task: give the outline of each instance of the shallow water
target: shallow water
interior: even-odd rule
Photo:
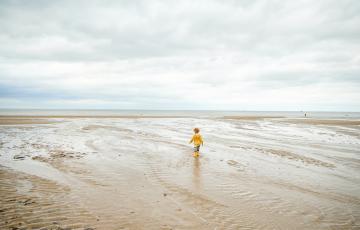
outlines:
[[[3,167],[42,178],[66,188],[62,196],[52,195],[52,202],[67,201],[65,217],[80,205],[88,217],[93,215],[94,221],[85,220],[98,229],[139,228],[156,229],[163,228],[190,229],[290,229],[325,229],[355,229],[360,227],[360,127],[356,125],[318,125],[293,122],[286,119],[261,119],[247,120],[204,118],[102,118],[83,118],[79,119],[57,119],[60,123],[0,126],[0,163]],[[192,158],[192,146],[188,144],[193,127],[200,127],[205,143],[199,159]],[[17,185],[20,194],[36,186],[24,181]],[[83,222],[81,215],[73,221]]]

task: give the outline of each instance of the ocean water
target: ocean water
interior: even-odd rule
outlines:
[[[347,119],[360,119],[360,112],[322,112],[312,111],[308,112],[300,111],[231,111],[209,110],[69,110],[47,109],[0,109],[0,116],[9,116],[13,115],[20,116],[181,116],[198,117],[207,118],[205,117],[213,118],[227,116],[279,116],[289,118],[302,118],[306,112],[307,117],[312,118]]]

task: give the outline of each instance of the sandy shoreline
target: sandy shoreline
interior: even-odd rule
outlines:
[[[288,229],[290,225],[294,229],[357,229],[360,225],[360,195],[358,174],[360,170],[360,140],[358,125],[351,120],[347,123],[329,119],[318,123],[306,123],[299,119],[289,119],[274,117],[246,117],[238,119],[220,119],[176,117],[127,117],[95,117],[47,116],[8,117],[1,116],[4,125],[0,127],[0,228],[95,229]],[[194,126],[202,127],[205,143],[199,159],[191,157],[192,147],[187,143]]]
[[[7,118],[0,118],[0,125],[16,125],[33,124],[46,124],[55,123],[56,121],[48,119],[38,118],[25,118],[27,119],[20,118],[16,118],[11,117]]]
[[[188,118],[191,116],[176,116],[156,115],[118,115],[114,116],[108,115],[104,116],[100,115],[88,115],[84,116],[80,115],[81,116],[75,115],[46,115],[30,116],[26,115],[22,116],[4,115],[0,115],[0,119],[41,119],[60,118],[72,118],[76,119],[89,118],[95,118],[93,119],[100,118],[131,118],[135,119],[138,118]]]
[[[267,119],[282,118],[286,118],[283,116],[225,116],[221,118],[226,119],[244,120],[254,120]]]
[[[196,119],[200,117],[188,116],[180,116],[146,115],[135,115],[113,116],[106,116],[94,115],[90,116],[60,115],[48,115],[30,116],[26,115],[22,116],[4,115],[0,115],[0,125],[19,124],[43,124],[55,122],[59,122],[60,121],[55,119],[149,119],[188,118],[192,118]],[[297,124],[324,125],[360,125],[360,119],[341,119],[305,118],[289,118],[282,116],[253,116],[234,116],[212,117],[207,118],[210,119],[216,119],[253,121],[264,120],[273,120]]]
[[[345,126],[349,125],[354,126],[359,126],[360,124],[360,120],[356,119],[351,120],[349,119],[309,119],[305,118],[307,119],[286,119],[286,122],[301,124],[318,125],[332,125]]]

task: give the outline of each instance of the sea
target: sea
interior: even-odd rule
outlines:
[[[342,112],[320,111],[236,111],[214,110],[116,110],[94,109],[43,109],[0,109],[0,116],[180,116],[189,117],[214,118],[228,116],[268,116],[272,117],[276,116],[290,118],[301,118],[306,116],[307,118],[330,119],[360,119],[360,112]]]

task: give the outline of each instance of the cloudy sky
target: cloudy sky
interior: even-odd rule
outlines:
[[[106,1],[12,1],[0,0],[0,108],[139,109],[208,109],[231,110],[297,110],[360,111],[360,0],[277,1],[255,0],[154,1],[150,0]]]

